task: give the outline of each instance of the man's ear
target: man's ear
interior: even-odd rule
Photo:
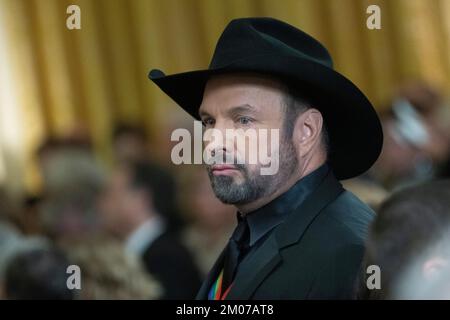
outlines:
[[[300,156],[301,157],[311,152],[314,148],[320,144],[323,121],[322,115],[317,109],[311,108],[302,113],[297,119],[295,124],[293,136],[295,145],[299,146],[298,147],[298,151]]]
[[[425,278],[425,279],[430,280],[434,279],[439,273],[440,271],[448,265],[448,261],[442,257],[437,256],[429,259],[423,264],[422,271]]]

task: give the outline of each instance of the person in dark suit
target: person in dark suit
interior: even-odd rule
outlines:
[[[204,134],[207,169],[215,195],[223,202],[236,205],[238,224],[227,245],[210,272],[197,295],[197,299],[350,299],[355,297],[358,277],[361,270],[367,228],[373,217],[372,210],[351,193],[343,189],[338,180],[355,177],[368,170],[379,156],[383,140],[381,127],[377,114],[363,93],[349,80],[335,71],[328,51],[316,40],[289,24],[270,18],[244,18],[231,21],[222,33],[208,69],[166,76],[161,70],[152,70],[148,77],[185,110],[203,122],[206,130]],[[255,142],[260,153],[264,146],[271,156],[268,162],[260,158],[254,163],[250,161],[249,152],[239,140]],[[257,134],[245,135],[249,132],[260,133],[270,131],[270,143]],[[225,139],[210,138],[219,131]],[[227,133],[230,129],[234,133],[231,138]]]
[[[174,229],[170,222],[174,219],[174,207],[176,190],[172,177],[164,170],[155,165],[144,162],[139,162],[120,166],[113,174],[100,202],[102,222],[107,229],[125,241],[125,247],[128,252],[138,255],[142,260],[146,269],[161,284],[163,292],[162,299],[193,299],[201,283],[200,273],[191,254],[179,239],[178,226]]]

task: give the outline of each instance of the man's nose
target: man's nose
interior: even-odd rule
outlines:
[[[226,131],[231,128],[227,127],[225,122],[216,122],[214,128],[206,130],[204,135],[205,151],[207,155],[211,157],[215,157],[219,153],[225,154],[231,151],[230,149],[232,147],[227,140],[226,135]]]
[[[206,154],[210,157],[214,157],[220,153],[225,154],[226,154],[227,150],[226,146],[225,145],[221,143],[217,143],[216,141],[212,141],[205,146],[205,150]]]

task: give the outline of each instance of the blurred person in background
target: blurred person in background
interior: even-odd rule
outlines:
[[[5,297],[4,290],[5,281],[4,277],[4,273],[10,258],[14,253],[17,247],[17,244],[21,241],[21,236],[17,229],[16,229],[9,223],[5,221],[0,220],[0,299]]]
[[[191,254],[181,242],[178,235],[170,226],[170,210],[176,202],[176,196],[177,192],[172,178],[158,168],[147,163],[137,163],[118,166],[112,175],[99,204],[102,222],[103,226],[110,232],[124,241],[127,250],[141,257],[148,272],[156,278],[161,284],[164,292],[163,299],[189,299],[194,298],[200,284],[200,277],[198,269]]]
[[[0,298],[7,299],[61,299],[70,298],[67,291],[61,287],[62,280],[61,265],[58,259],[53,259],[54,249],[46,239],[38,236],[28,237],[23,234],[25,223],[24,219],[15,213],[15,206],[13,202],[6,192],[0,192]],[[66,278],[65,270],[66,265],[63,272]],[[64,286],[66,281],[64,277]]]
[[[139,162],[148,161],[149,156],[148,152],[149,148],[147,135],[145,129],[137,125],[122,123],[118,123],[113,130],[113,137],[112,135],[114,156],[117,162],[123,164]]]
[[[21,229],[20,219],[17,220],[16,207],[12,198],[8,192],[2,187],[0,187],[0,299],[5,296],[4,291],[5,280],[4,277],[5,270],[11,257],[17,250],[23,239]]]
[[[151,147],[147,133],[143,127],[135,124],[119,123],[114,127],[112,139],[115,163],[117,165],[131,166],[137,163],[145,163],[156,172],[158,172],[158,184],[161,184],[161,190],[171,191],[169,192],[163,192],[155,191],[159,193],[155,199],[157,206],[167,221],[167,226],[173,231],[179,232],[185,225],[185,220],[183,216],[180,216],[175,197],[175,182],[171,172],[166,167],[161,165],[158,161],[158,155],[149,151],[155,149]]]
[[[10,250],[9,256],[5,267],[3,271],[3,297],[7,299],[19,300],[28,299],[69,300],[75,298],[75,292],[68,289],[67,284],[67,279],[68,275],[66,272],[67,268],[70,264],[64,254],[58,249],[47,242],[43,239],[36,238],[17,239],[13,249]]]
[[[235,216],[234,218],[235,209],[233,206],[224,204],[217,199],[212,190],[206,170],[202,167],[195,167],[190,173],[186,180],[183,195],[185,205],[192,223],[186,230],[184,234],[187,244],[191,249],[204,276],[205,276],[226,244],[234,228]]]
[[[18,229],[22,231],[23,227],[20,212],[20,207],[18,199],[11,194],[7,189],[6,186],[0,186],[0,224],[6,224]]]
[[[135,255],[127,254],[124,249],[123,244],[114,239],[104,236],[94,236],[86,238],[66,241],[62,245],[63,249],[72,263],[80,267],[81,273],[81,289],[77,290],[78,294],[77,298],[85,300],[112,299],[157,299],[162,295],[162,290],[158,282],[146,272],[142,263]]]
[[[34,195],[30,194],[25,196],[21,202],[21,211],[19,215],[20,224],[22,231],[25,235],[39,235],[45,232],[42,225],[41,216],[41,208],[43,201],[42,195]]]
[[[381,206],[369,231],[366,260],[367,265],[376,265],[380,267],[381,275],[381,289],[368,290],[364,287],[362,297],[374,299],[406,299],[423,298],[428,299],[450,297],[450,283],[447,283],[446,291],[441,291],[445,286],[438,287],[436,280],[449,279],[450,255],[449,243],[450,239],[450,180],[430,182],[416,186],[407,188],[395,193]]]
[[[12,225],[26,235],[40,235],[43,233],[40,208],[41,210],[42,197],[31,194],[26,194],[23,196],[18,196],[12,197],[5,188],[0,187],[0,223],[7,223]]]
[[[95,211],[96,201],[105,179],[105,171],[96,160],[87,142],[67,139],[65,140],[50,140],[43,145],[38,154],[43,181],[43,198],[39,205],[40,217],[42,225],[46,234],[56,239],[63,237],[80,237],[98,231],[97,215]]]
[[[450,154],[450,137],[448,129],[450,125],[450,118],[442,115],[447,111],[448,107],[443,103],[444,99],[438,91],[426,83],[412,82],[401,87],[398,93],[387,110],[381,115],[384,134],[384,141],[382,153],[371,171],[374,178],[389,190],[429,180],[440,174],[441,167],[448,163]]]

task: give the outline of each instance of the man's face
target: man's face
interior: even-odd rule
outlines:
[[[99,202],[99,211],[101,215],[102,223],[106,229],[118,235],[122,235],[126,233],[133,215],[137,211],[142,209],[139,207],[140,201],[138,193],[131,187],[130,174],[125,168],[118,168],[111,176]]]
[[[208,155],[222,153],[225,158],[233,155],[234,165],[208,165],[207,168],[213,189],[217,197],[224,203],[237,204],[246,204],[275,193],[286,181],[296,169],[298,164],[296,151],[291,138],[286,136],[283,127],[285,119],[285,111],[283,103],[284,91],[281,85],[275,81],[253,75],[222,75],[208,80],[199,112],[206,129],[216,129],[221,131],[224,139],[221,143],[214,139],[205,145],[205,151]],[[262,165],[259,157],[257,163],[249,163],[250,156],[249,152],[256,152],[260,153],[261,143],[266,144],[264,147],[273,155],[277,155],[273,161],[278,161],[278,172],[272,175],[261,175],[261,169]],[[247,129],[255,130],[256,137],[248,134],[247,143],[242,144],[236,143]],[[225,133],[227,129],[242,129],[241,133],[237,132],[235,140],[231,142],[226,140],[229,136]],[[271,129],[279,129],[279,139],[274,146],[271,142]],[[257,138],[262,129],[267,130],[269,139],[265,141]],[[257,139],[257,150],[248,148],[252,143],[252,139]],[[243,164],[238,164],[242,159],[246,159]]]

